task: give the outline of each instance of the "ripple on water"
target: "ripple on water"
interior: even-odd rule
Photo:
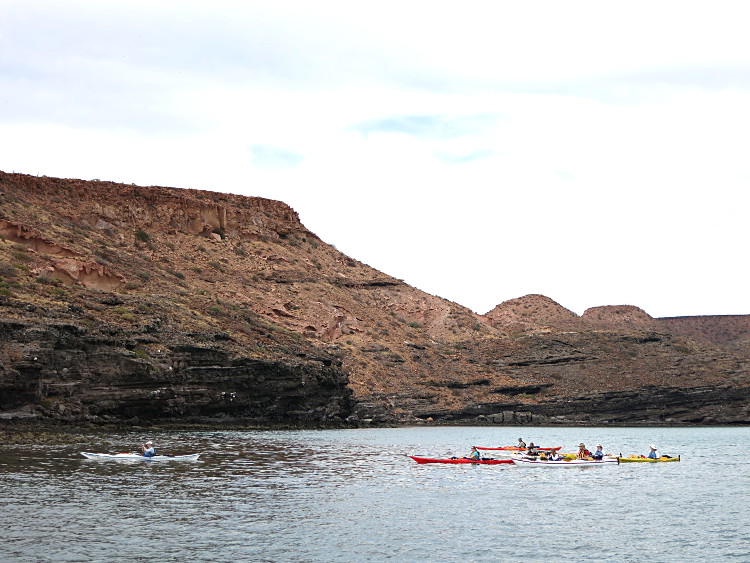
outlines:
[[[709,454],[716,443],[733,444],[742,452],[750,446],[748,429],[587,429],[418,428],[347,431],[158,433],[147,436],[131,434],[102,435],[87,451],[131,451],[147,437],[154,440],[162,453],[205,452],[199,462],[101,462],[80,458],[80,447],[5,448],[0,459],[0,522],[4,538],[3,560],[110,560],[113,553],[128,553],[133,561],[152,559],[143,546],[157,546],[160,560],[241,561],[381,561],[385,559],[461,561],[525,557],[532,560],[600,554],[599,560],[638,561],[646,547],[659,550],[661,561],[696,561],[740,557],[747,552],[748,469],[737,458],[716,459]],[[630,454],[656,441],[664,451],[683,454],[681,463],[556,469],[461,465],[418,465],[403,455],[407,453],[441,456],[464,455],[471,445],[513,444],[519,435],[572,450],[579,441],[600,442]]]

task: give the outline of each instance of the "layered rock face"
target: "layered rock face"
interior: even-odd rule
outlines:
[[[656,320],[635,306],[598,306],[578,316],[545,296],[530,295],[502,303],[485,316],[418,290],[341,253],[306,229],[293,210],[281,202],[201,191],[0,174],[0,417],[102,422],[177,421],[310,424],[403,424],[426,423],[568,424],[747,423],[750,356],[747,316]]]
[[[351,393],[346,387],[347,379],[338,361],[326,354],[308,355],[309,349],[299,348],[294,357],[275,360],[238,354],[225,344],[229,336],[223,333],[197,335],[173,332],[167,335],[163,327],[149,326],[147,331],[126,332],[114,326],[89,327],[70,323],[43,323],[0,321],[3,371],[0,378],[0,409],[18,416],[31,415],[28,405],[39,405],[42,415],[70,423],[82,421],[142,423],[148,421],[209,423],[213,421],[252,424],[285,423],[340,424],[351,412]]]

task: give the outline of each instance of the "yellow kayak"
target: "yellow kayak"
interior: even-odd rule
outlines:
[[[648,463],[667,462],[680,462],[680,456],[674,457],[668,457],[664,456],[656,459],[643,457],[632,455],[628,457],[618,457],[618,461],[621,463],[630,462],[644,462]]]

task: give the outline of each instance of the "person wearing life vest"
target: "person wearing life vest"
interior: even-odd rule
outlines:
[[[522,439],[523,438],[519,438],[518,441],[517,447],[522,449],[526,449],[527,445],[526,444]]]
[[[472,446],[471,451],[467,459],[476,460],[480,460],[481,458],[480,454],[476,447],[477,446]]]
[[[142,455],[146,457],[152,457],[156,455],[155,449],[153,445],[153,442],[149,440],[143,444],[142,445]]]
[[[593,459],[597,460],[601,460],[604,456],[603,449],[603,447],[600,443],[597,447],[596,451],[592,454]]]
[[[650,450],[649,454],[645,457],[652,459],[658,459],[661,457],[655,445],[653,444],[651,445],[650,446]]]
[[[580,443],[579,445],[579,449],[576,455],[577,459],[586,459],[591,455],[590,451],[586,449],[586,447],[584,443]]]

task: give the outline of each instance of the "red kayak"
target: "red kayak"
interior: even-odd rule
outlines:
[[[464,458],[454,458],[440,459],[412,456],[408,456],[419,464],[434,463],[459,464],[511,464],[514,462],[510,459],[489,459],[475,460]]]
[[[493,450],[514,451],[519,451],[519,452],[528,450],[528,448],[522,448],[515,446],[505,446],[503,447],[477,447],[478,450]],[[554,450],[556,451],[561,449],[561,447],[541,447],[535,449],[542,451],[550,451]]]

